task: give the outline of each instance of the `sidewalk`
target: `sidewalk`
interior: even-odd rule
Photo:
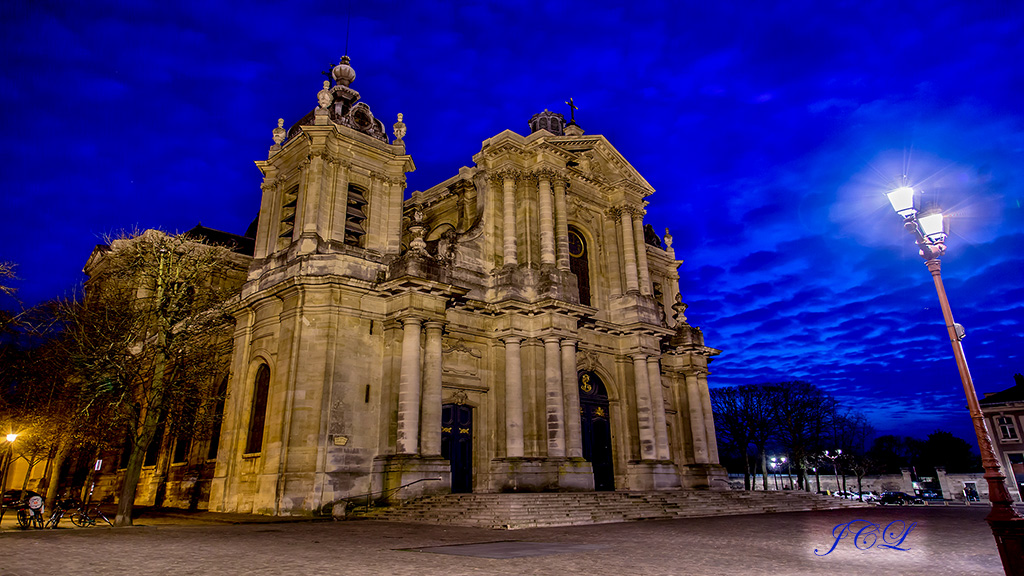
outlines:
[[[0,537],[0,575],[25,576],[61,574],[208,575],[342,574],[346,576],[515,575],[705,576],[730,574],[786,576],[852,575],[949,576],[997,575],[1002,573],[992,534],[984,520],[988,507],[869,508],[654,521],[511,531],[367,521],[327,522],[306,521],[246,523],[249,515],[217,515],[213,513],[142,515],[136,528],[97,528],[46,530],[4,530]]]
[[[329,517],[320,518],[298,517],[277,517],[265,515],[209,512],[204,510],[191,511],[182,509],[135,506],[133,512],[133,526],[199,526],[278,523],[331,521]],[[0,524],[0,531],[23,530],[18,524],[16,509],[7,509]],[[70,521],[70,515],[66,514],[59,524],[58,529],[79,528]],[[116,511],[115,505],[102,505],[101,510],[113,521]],[[44,519],[49,519],[50,513],[48,509],[44,514]],[[97,526],[103,527],[107,525],[100,520]]]

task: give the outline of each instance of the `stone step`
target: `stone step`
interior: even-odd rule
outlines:
[[[458,494],[428,497],[398,507],[355,515],[389,521],[513,528],[575,525],[706,516],[752,514],[869,506],[861,503],[801,492],[778,492],[772,493],[693,491],[678,491],[657,492],[530,493],[526,494]]]

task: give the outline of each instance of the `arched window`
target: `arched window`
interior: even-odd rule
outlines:
[[[262,448],[270,379],[270,370],[266,364],[261,364],[256,374],[250,421],[245,453],[260,453]]]
[[[589,257],[586,243],[582,235],[576,230],[572,228],[568,229],[570,264],[570,271],[577,276],[579,292],[579,302],[583,305],[591,306],[591,294],[589,272]]]

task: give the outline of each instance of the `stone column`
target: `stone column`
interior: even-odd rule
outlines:
[[[431,321],[424,324],[426,339],[424,359],[423,394],[421,414],[421,453],[425,456],[441,456],[442,373],[442,342],[443,322]]]
[[[420,318],[408,317],[403,319],[403,338],[397,422],[397,454],[418,454],[418,440],[421,392],[421,369],[420,346],[421,322]]]
[[[664,398],[659,360],[655,357],[649,357],[647,360],[655,433],[657,460],[666,460],[670,459],[666,417],[664,407]]]
[[[647,295],[651,295],[652,291],[647,258],[647,252],[642,220],[643,212],[637,211],[632,214],[633,235],[637,257],[637,265],[639,277],[639,287],[641,294]]]
[[[700,394],[702,411],[705,416],[704,420],[709,462],[715,464],[719,463],[716,433],[707,380],[707,372],[702,372],[697,376],[698,386],[698,390]]]
[[[503,228],[504,266],[517,265],[517,246],[516,215],[517,213],[515,201],[515,177],[509,173],[503,176]]]
[[[689,417],[693,441],[694,460],[698,464],[705,464],[709,463],[704,416],[700,396],[698,378],[696,374],[686,374],[685,379]]]
[[[626,291],[639,291],[637,272],[636,252],[631,215],[626,207],[619,210],[620,220],[622,235],[622,246],[625,271]]]
[[[632,354],[637,406],[637,417],[641,456],[645,460],[652,460],[656,458],[655,445],[654,425],[652,417],[650,387],[646,354]]]
[[[538,175],[539,181],[539,216],[541,251],[541,264],[554,265],[556,261],[555,252],[553,201],[550,178],[548,173],[543,172]]]
[[[570,267],[569,263],[568,232],[568,221],[566,194],[566,182],[559,177],[554,183],[555,220],[556,250],[556,265],[559,270],[569,271]]]
[[[510,458],[523,457],[524,451],[522,389],[521,346],[522,337],[512,337],[504,338],[506,355],[505,376],[505,414],[506,436],[506,456]]]
[[[543,337],[545,353],[546,412],[547,422],[547,455],[551,458],[563,458],[565,454],[565,441],[563,399],[563,388],[560,352],[560,339],[556,337]]]
[[[565,426],[567,449],[567,455],[571,458],[583,458],[582,445],[579,396],[577,375],[576,342],[568,339],[562,339],[561,344],[561,364],[563,395],[565,402]]]

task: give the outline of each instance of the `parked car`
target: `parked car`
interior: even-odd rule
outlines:
[[[911,496],[902,492],[884,492],[879,499],[879,505],[896,505],[901,506],[909,504],[922,504],[924,503],[922,499],[915,496]]]
[[[873,492],[869,492],[861,492],[855,499],[861,500],[865,502],[876,502],[879,500],[879,496]]]
[[[930,491],[922,491],[917,495],[923,499],[929,499],[927,500],[936,499],[940,500],[942,499],[938,492]]]
[[[10,507],[21,499],[22,490],[18,489],[10,489],[2,493],[2,506],[6,507]],[[34,496],[40,496],[39,494],[31,490],[25,490],[25,494],[24,499],[27,500]]]

